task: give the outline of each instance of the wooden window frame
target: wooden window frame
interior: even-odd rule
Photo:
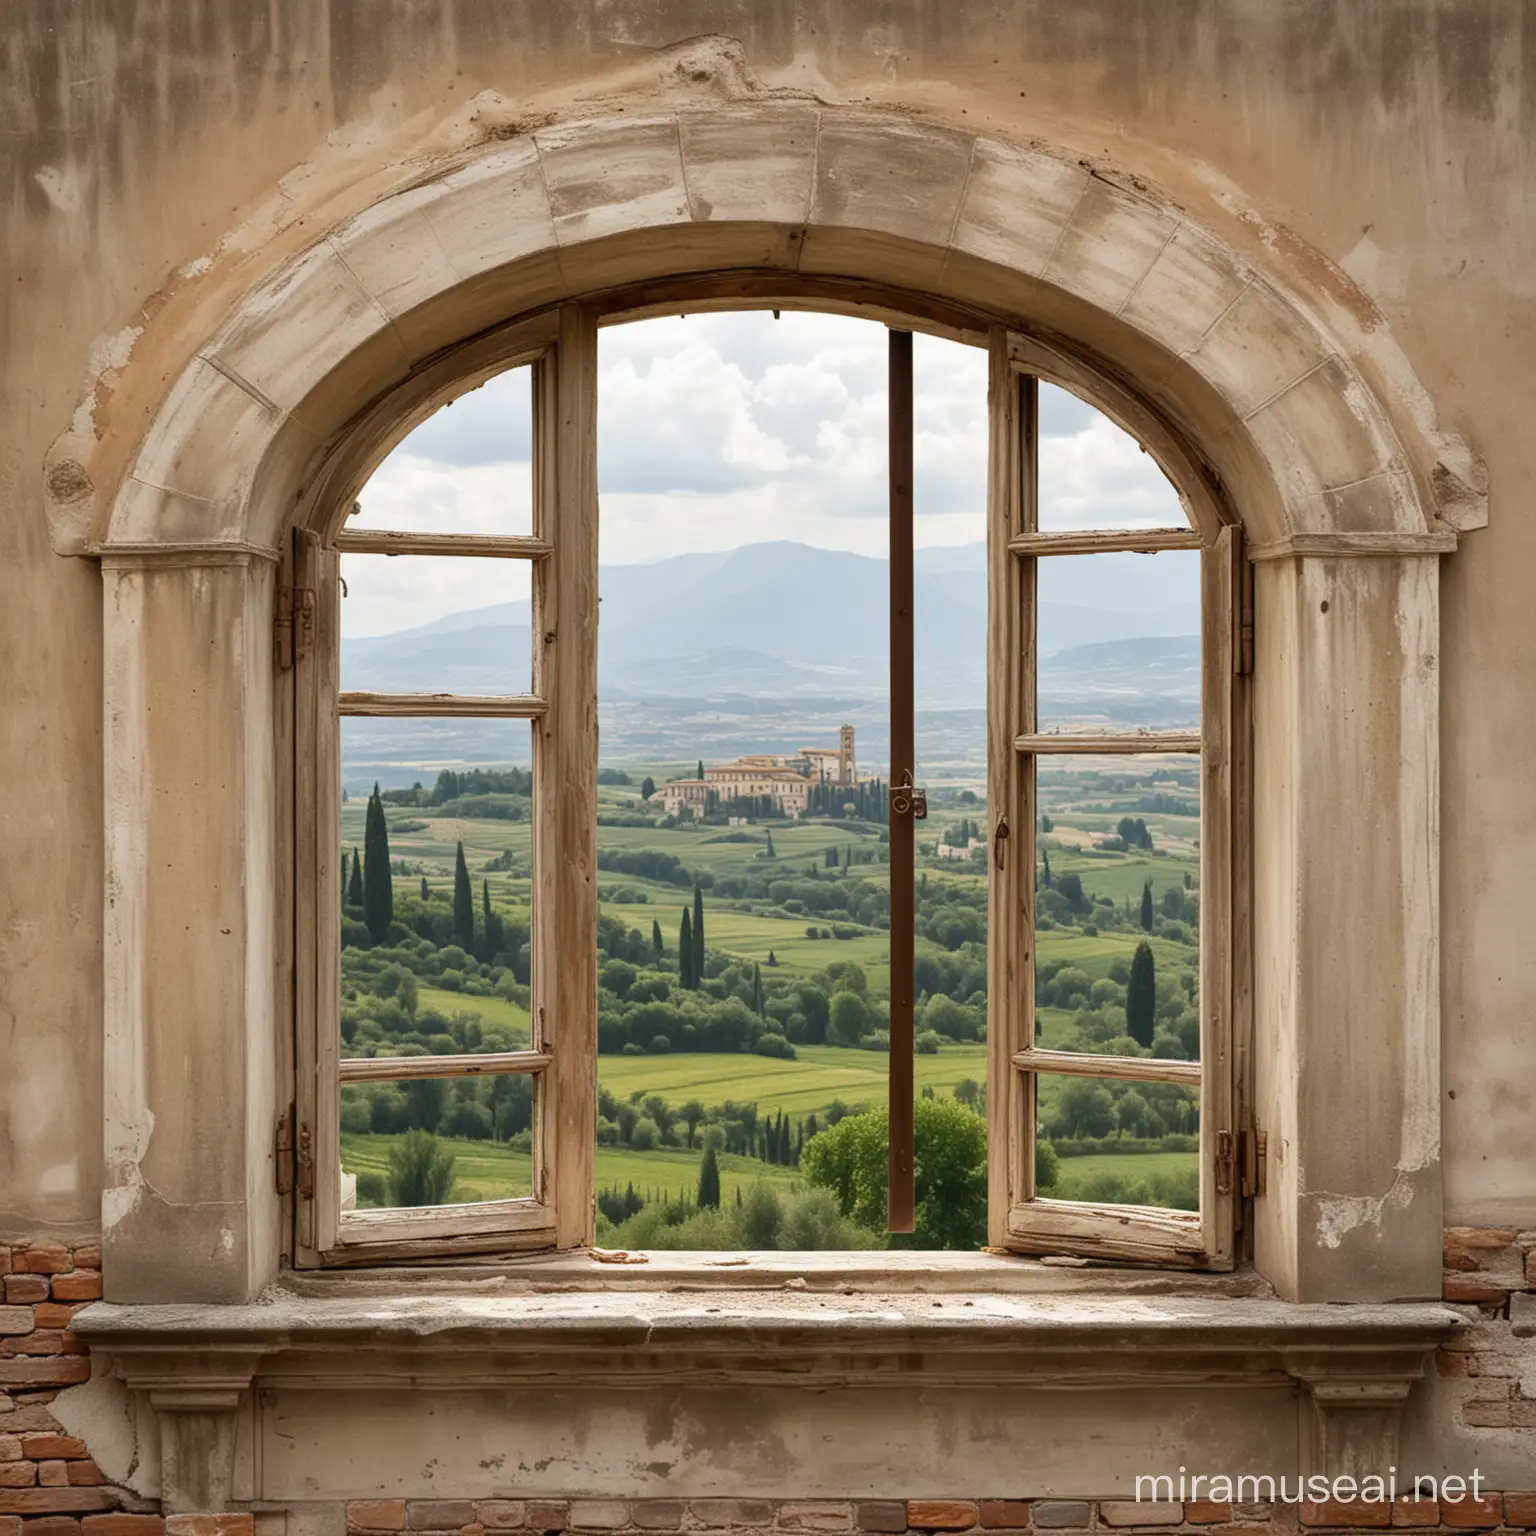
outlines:
[[[994,832],[989,897],[989,1236],[993,1247],[1027,1253],[1061,1253],[1220,1271],[1234,1265],[1240,1185],[1241,1075],[1251,1023],[1248,806],[1250,718],[1251,616],[1241,535],[1202,465],[1122,385],[1041,341],[998,329],[991,336],[989,379],[989,502],[988,797]],[[1198,753],[1201,765],[1200,1059],[1198,1063],[1056,1052],[1035,1048],[1034,938],[1037,759],[1044,754]],[[1197,549],[1201,556],[1202,662],[1201,729],[1197,732],[1040,733],[1036,708],[1036,574],[1040,559],[1107,551],[1150,552]],[[1191,1213],[1040,1197],[1035,1185],[1036,1079],[1045,1072],[1182,1083],[1200,1088],[1200,1211]],[[1070,390],[1110,417],[1149,451],[1181,497],[1190,528],[1132,532],[1049,533],[1038,530],[1038,383],[1043,380]]]
[[[597,553],[595,402],[596,320],[591,310],[574,305],[507,329],[457,391],[434,390],[392,435],[393,440],[455,393],[520,364],[532,367],[533,530],[524,538],[341,529],[328,541],[301,528],[295,535],[290,588],[312,614],[312,643],[295,645],[293,699],[295,939],[295,1263],[302,1266],[363,1264],[475,1252],[516,1252],[578,1247],[593,1241],[593,1138],[583,1133],[595,1110],[596,933],[595,870]],[[341,716],[517,718],[531,722],[533,794],[530,920],[531,1042],[527,1051],[454,1057],[344,1059],[332,999],[339,999],[339,723]],[[532,681],[528,694],[497,696],[339,692],[339,556],[348,552],[522,560],[532,563]],[[346,1212],[340,1210],[340,1088],[344,1082],[475,1076],[526,1073],[535,1077],[532,1195],[470,1205]]]
[[[409,385],[410,408],[383,399],[317,476],[311,498],[339,500],[389,448],[437,407],[509,367],[533,366],[534,532],[524,539],[358,530],[323,536],[299,528],[282,580],[293,612],[292,714],[278,734],[292,758],[295,1108],[292,1120],[294,1263],[314,1267],[586,1248],[595,1240],[597,617],[597,328],[651,312],[630,299],[560,307],[506,326],[435,364]],[[1001,328],[960,330],[888,308],[766,295],[709,293],[706,284],[692,301],[682,291],[651,307],[658,313],[725,308],[812,308],[851,313],[989,348],[987,762],[995,847],[989,883],[988,1242],[995,1251],[1072,1254],[1170,1267],[1228,1269],[1235,1260],[1247,1102],[1242,1086],[1251,1050],[1249,586],[1239,527],[1205,466],[1130,390],[1068,351]],[[339,713],[468,715],[535,721],[531,1050],[499,1056],[342,1064],[338,1023],[322,999],[340,997],[339,874]],[[1199,750],[1202,762],[1201,1063],[1063,1059],[1033,1049],[1033,804],[1033,756],[1044,750],[1147,750]],[[1041,739],[1035,734],[1027,634],[1032,633],[1034,562],[1054,554],[1198,547],[1202,557],[1202,733]],[[533,682],[527,696],[339,695],[339,555],[345,552],[480,556],[533,563]],[[341,1213],[339,1095],[342,1081],[483,1074],[491,1069],[536,1076],[533,1195],[461,1207]],[[1201,1081],[1201,1210],[1198,1215],[1036,1198],[1031,1074],[1043,1070]],[[1051,381],[1082,397],[1141,442],[1180,494],[1191,528],[1144,534],[1039,534],[1034,527],[1036,480],[1035,383]]]

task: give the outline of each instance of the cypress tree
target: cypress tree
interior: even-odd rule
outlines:
[[[1144,940],[1139,942],[1133,956],[1127,987],[1126,1002],[1127,1031],[1140,1046],[1150,1047],[1153,1042],[1156,998],[1155,985],[1155,962],[1151,946]]]
[[[692,931],[692,970],[693,984],[696,989],[704,979],[705,965],[705,932],[702,888],[696,883],[694,891],[694,901]]]
[[[387,827],[379,788],[376,784],[368,804],[365,826],[364,859],[364,917],[374,944],[386,940],[393,915],[393,899]]]
[[[706,1149],[702,1160],[698,1185],[697,1204],[700,1209],[718,1209],[721,1202],[721,1192],[719,1166],[715,1148],[712,1143]]]
[[[1050,888],[1052,884],[1052,875],[1049,862],[1048,851],[1042,847],[1042,869],[1041,882],[1046,889]]]
[[[771,859],[776,857],[771,830],[767,831],[766,850],[766,857]]]
[[[467,951],[472,949],[474,934],[474,915],[472,889],[466,863],[462,841],[457,844],[454,884],[453,917],[453,932],[454,942]]]
[[[767,962],[770,968],[777,967],[778,963],[774,951],[770,950]]]
[[[686,907],[682,911],[680,926],[678,951],[679,959],[679,985],[686,990],[691,990],[695,984],[692,972],[693,950],[690,915]]]
[[[345,906],[360,912],[364,906],[364,886],[362,868],[358,850],[354,844],[350,878],[347,887]]]
[[[654,959],[660,963],[664,953],[664,945],[659,920],[653,919],[652,946]]]
[[[1151,880],[1147,879],[1144,884],[1140,907],[1140,924],[1144,930],[1150,932],[1153,926],[1153,901]]]
[[[753,985],[753,1003],[754,1011],[760,1018],[764,1016],[765,1010],[764,997],[760,966],[754,962]]]
[[[430,898],[430,890],[426,877],[422,876],[420,882],[420,898],[423,902],[427,902]]]
[[[791,1166],[791,1147],[790,1126],[787,1116],[782,1111],[779,1119],[776,1162],[782,1166]]]

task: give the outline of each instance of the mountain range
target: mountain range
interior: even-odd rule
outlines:
[[[739,696],[755,699],[884,698],[887,682],[888,567],[886,560],[783,542],[752,545],[722,553],[680,555],[648,564],[605,567],[600,576],[599,696],[602,703]],[[1039,609],[1042,707],[1047,693],[1123,699],[1140,692],[1198,699],[1198,592],[1191,555],[1173,580],[1153,584],[1168,558],[1112,554],[1042,561]],[[521,691],[530,675],[531,605],[521,601],[468,610],[383,636],[342,640],[343,688],[486,693]],[[918,706],[979,707],[984,703],[987,600],[984,545],[917,551],[915,595]]]

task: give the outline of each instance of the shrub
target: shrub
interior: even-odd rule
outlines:
[[[442,1146],[437,1137],[424,1130],[416,1129],[407,1132],[389,1152],[389,1185],[391,1204],[398,1207],[419,1207],[446,1204],[452,1186],[455,1158],[452,1149]]]

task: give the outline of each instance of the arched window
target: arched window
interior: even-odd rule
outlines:
[[[474,420],[500,439],[489,456],[523,465],[457,497],[397,472],[324,536],[298,533],[291,582],[299,985],[296,1122],[298,1255],[309,1262],[360,1262],[437,1252],[567,1248],[591,1242],[601,1145],[594,1151],[600,1008],[619,1008],[598,936],[597,505],[594,476],[598,324],[625,316],[572,307],[508,330],[475,368],[442,386],[431,403],[488,380]],[[986,1048],[972,1048],[989,1092],[964,1099],[985,1121],[987,1216],[975,1244],[1219,1268],[1231,1264],[1237,1172],[1234,955],[1245,951],[1246,834],[1234,819],[1246,770],[1245,603],[1238,535],[1201,469],[1159,419],[1119,386],[1060,353],[1005,330],[958,333],[988,361],[986,462],[971,466],[985,493],[986,574],[975,582],[986,709],[977,729],[976,853],[964,874],[986,910]],[[1072,606],[1052,586],[1064,575],[1073,591],[1139,580],[1181,619],[1185,692],[1142,710],[1059,705],[1055,616]],[[1100,421],[1105,439],[1143,448],[1169,478],[1130,518],[1066,505],[1073,476],[1039,429],[1041,392]],[[901,796],[892,796],[890,880],[892,1155],[911,1158],[912,1030],[912,842],[898,837]],[[683,779],[657,799],[675,814],[744,824],[775,788],[750,757],[711,769],[721,789]],[[801,785],[847,752],[849,787],[869,832],[885,820],[885,783],[859,780],[849,744],[811,761],[768,764]],[[720,1124],[721,1150],[776,1162],[791,1156],[782,1113],[766,1128]],[[892,484],[912,425],[910,364],[891,372]],[[413,626],[439,593],[472,615]]]

